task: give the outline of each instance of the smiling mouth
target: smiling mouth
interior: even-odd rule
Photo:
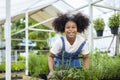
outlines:
[[[74,33],[72,32],[70,32],[69,35],[74,35]]]

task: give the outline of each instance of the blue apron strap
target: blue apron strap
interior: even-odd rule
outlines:
[[[64,39],[65,38],[61,37],[62,43],[62,50],[65,51],[65,44]]]
[[[80,54],[80,53],[86,42],[86,40],[83,42],[82,43],[76,52],[78,54],[76,55]]]

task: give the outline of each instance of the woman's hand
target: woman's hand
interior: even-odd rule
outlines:
[[[54,71],[50,71],[48,75],[48,80],[50,80],[51,77],[54,73]]]
[[[89,69],[89,58],[88,53],[87,55],[83,55],[83,59],[84,67],[85,69]]]
[[[49,69],[50,71],[54,71],[54,59],[55,55],[51,53],[50,53],[48,57],[48,63]]]
[[[48,64],[50,72],[48,76],[48,80],[50,79],[51,75],[53,75],[54,71],[54,59],[55,55],[51,53],[50,54],[48,57]]]

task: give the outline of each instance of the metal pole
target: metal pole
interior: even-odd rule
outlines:
[[[89,27],[89,36],[88,34],[89,47],[90,51],[93,51],[93,46],[94,48],[93,41],[93,22],[92,24],[93,16],[93,10],[91,2],[92,4],[92,0],[89,0],[89,18],[91,22],[90,26]]]
[[[33,28],[29,28],[29,30],[39,31],[48,32],[54,32],[54,30],[49,30],[43,29]]]
[[[11,80],[11,29],[10,25],[11,21],[11,10],[10,12],[11,8],[11,3],[10,5],[11,1],[12,0],[6,0],[6,16],[5,29],[5,42],[6,50],[5,48],[6,60],[6,80]]]
[[[119,52],[119,46],[120,38],[120,34],[119,32],[116,36],[116,40],[115,51],[115,55],[116,57]]]
[[[15,62],[17,62],[17,52],[19,51],[15,50],[14,52]]]
[[[120,11],[120,9],[115,7],[106,6],[98,4],[94,4],[94,6],[104,8],[112,10],[115,10]]]
[[[1,25],[0,28],[0,48],[3,48],[2,47],[2,43],[1,45],[2,41],[2,34]],[[2,52],[1,51],[3,50],[0,49],[0,65],[2,61]]]
[[[51,32],[49,32],[49,39],[51,39]],[[49,41],[49,46],[51,49],[51,41]]]
[[[25,17],[26,20],[25,25],[26,26],[25,33],[25,45],[26,43],[25,47],[26,57],[26,69],[25,74],[28,75],[28,12],[26,12]]]

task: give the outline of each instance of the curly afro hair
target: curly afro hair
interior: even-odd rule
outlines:
[[[52,26],[56,32],[64,33],[65,28],[65,24],[69,21],[71,21],[75,22],[77,26],[77,30],[79,33],[84,32],[84,30],[88,28],[90,22],[88,17],[87,17],[81,13],[80,12],[76,14],[72,14],[72,15],[68,13],[62,14],[63,13],[59,13],[57,18],[55,18],[52,24]]]

